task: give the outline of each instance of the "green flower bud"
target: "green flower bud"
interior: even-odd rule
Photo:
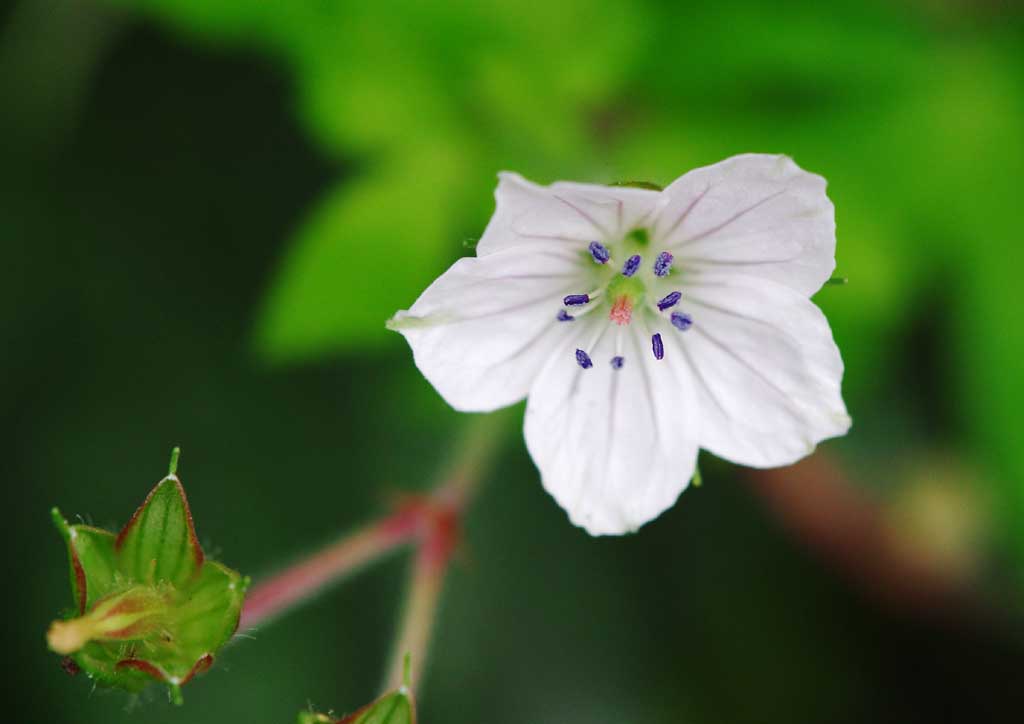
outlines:
[[[331,718],[326,715],[309,712],[300,713],[297,720],[298,724],[415,724],[416,720],[415,707],[411,694],[405,686],[400,689],[390,692],[353,713],[336,720]]]
[[[297,724],[334,724],[334,720],[327,715],[306,711],[308,712],[301,712],[298,716]]]
[[[56,508],[52,512],[54,523],[65,539],[69,557],[71,586],[75,607],[63,620],[53,622],[46,636],[52,651],[69,657],[76,667],[101,684],[137,692],[153,681],[167,684],[172,701],[181,702],[180,687],[212,665],[216,652],[231,638],[237,626],[248,579],[205,557],[197,539],[184,490],[176,474],[176,449],[169,475],[158,483],[118,535],[88,525],[69,525]]]
[[[397,689],[386,694],[356,711],[337,720],[324,714],[309,712],[302,712],[298,715],[297,724],[416,724],[416,711],[414,699],[409,683],[409,659],[408,654],[405,658],[404,684]]]

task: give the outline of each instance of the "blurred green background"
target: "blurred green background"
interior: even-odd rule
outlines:
[[[665,184],[685,171],[744,151],[781,152],[828,178],[838,220],[838,272],[851,282],[819,293],[846,361],[844,390],[855,428],[820,451],[881,522],[876,539],[900,538],[885,550],[910,551],[969,602],[936,616],[928,596],[893,597],[798,531],[747,472],[702,457],[705,484],[635,536],[595,540],[573,527],[542,489],[519,436],[513,433],[469,520],[463,557],[450,576],[420,706],[423,723],[1018,721],[1023,701],[1024,487],[1020,192],[1024,171],[1024,16],[1018,4],[948,0],[802,2],[348,2],[325,0],[26,0],[0,3],[0,233],[4,274],[0,310],[1,467],[8,496],[6,613],[8,716],[16,722],[290,722],[307,703],[344,713],[376,694],[401,602],[407,557],[395,557],[227,650],[212,671],[188,686],[183,710],[156,692],[139,703],[65,676],[42,640],[47,624],[69,601],[63,547],[48,521],[49,506],[111,528],[124,521],[164,470],[171,445],[184,447],[181,470],[204,545],[224,562],[257,578],[383,510],[395,491],[428,487],[469,418],[449,410],[414,368],[405,341],[382,326],[479,236],[492,209],[496,171],[510,168],[538,181],[643,179]],[[803,514],[816,515],[814,475]],[[872,540],[847,556],[873,557]]]

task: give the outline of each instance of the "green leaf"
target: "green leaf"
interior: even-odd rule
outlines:
[[[68,549],[71,587],[78,612],[82,613],[98,599],[106,594],[114,585],[118,571],[114,548],[115,538],[112,533],[86,525],[69,525],[61,515],[58,509],[54,508],[51,512],[55,524],[65,540]]]
[[[180,587],[193,576],[203,563],[203,553],[196,537],[192,519],[183,487],[176,476],[169,475],[158,483],[119,534],[115,543],[120,571],[132,581],[151,584],[166,582]]]
[[[305,359],[330,350],[344,350],[381,343],[389,338],[383,324],[399,308],[410,305],[449,259],[461,251],[451,223],[451,192],[463,170],[463,161],[454,147],[431,147],[376,169],[367,176],[344,184],[330,193],[292,240],[282,271],[274,284],[257,330],[257,346],[264,356],[274,361]]]

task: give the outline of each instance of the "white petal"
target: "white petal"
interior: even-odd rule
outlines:
[[[835,266],[835,233],[834,208],[827,196],[825,178],[802,170],[789,157],[748,153],[687,173],[664,190],[669,203],[659,217],[654,237],[676,255],[677,265],[687,265],[698,269],[723,268],[766,277],[787,285],[807,296],[816,292],[830,276]]]
[[[652,216],[660,201],[659,192],[642,189],[561,182],[545,187],[533,183],[514,173],[502,172],[495,194],[496,210],[477,246],[477,251],[480,256],[525,244],[545,243],[584,249],[592,241],[613,241],[619,238],[642,218]]]
[[[544,487],[568,513],[571,521],[595,535],[632,532],[670,507],[689,483],[695,468],[697,452],[695,405],[690,381],[679,361],[653,359],[649,334],[639,319],[622,329],[596,317],[592,323],[578,327],[574,338],[564,339],[530,391],[524,428],[528,448],[541,473]],[[594,367],[584,370],[576,362],[573,354],[577,346],[590,352]],[[609,361],[617,354],[625,358],[623,369],[613,370]],[[604,330],[597,345],[592,339]]]
[[[587,265],[596,266],[589,260],[557,248],[541,249],[515,249],[477,258],[462,258],[427,288],[408,311],[399,311],[388,325],[403,334],[411,346],[417,367],[452,407],[461,411],[486,412],[524,399],[532,381],[557,344],[577,322],[556,322],[565,294],[590,292]]]
[[[694,325],[687,331],[667,335],[666,356],[673,352],[684,355],[696,384],[701,412],[700,445],[718,456],[750,467],[772,467],[790,464],[812,452],[819,441],[846,433],[851,423],[840,393],[843,364],[824,315],[813,303],[791,288],[767,279],[737,275],[703,273],[688,281],[680,307],[692,316]]]

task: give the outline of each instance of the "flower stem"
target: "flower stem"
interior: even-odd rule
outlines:
[[[409,592],[392,655],[384,690],[392,690],[407,684],[415,693],[424,672],[432,631],[447,570],[459,540],[462,517],[497,449],[506,416],[499,413],[478,419],[465,434],[454,457],[455,463],[448,469],[425,507],[418,550],[412,565]],[[410,661],[412,670],[411,680],[408,671]]]
[[[380,558],[413,540],[417,533],[419,525],[415,511],[405,507],[389,516],[349,534],[318,552],[252,587],[247,595],[238,628],[242,631],[264,623],[312,597],[325,587],[337,582],[354,573],[366,564]]]
[[[418,551],[411,573],[409,592],[398,635],[393,647],[391,661],[384,690],[394,690],[406,683],[415,693],[422,677],[424,666],[428,653],[431,636],[447,567],[448,556],[439,559],[429,552],[431,545],[425,544]],[[406,664],[407,660],[411,666],[411,677],[407,677]]]
[[[411,543],[419,542],[420,548],[416,565],[417,571],[424,556],[433,556],[432,560],[444,559],[437,576],[440,583],[449,553],[439,554],[442,539],[452,538],[460,515],[496,450],[507,415],[498,413],[478,418],[465,433],[454,454],[454,462],[429,496],[409,496],[393,513],[350,534],[252,587],[247,595],[238,628],[242,631],[264,623],[311,598],[326,587],[351,575],[367,564]]]

